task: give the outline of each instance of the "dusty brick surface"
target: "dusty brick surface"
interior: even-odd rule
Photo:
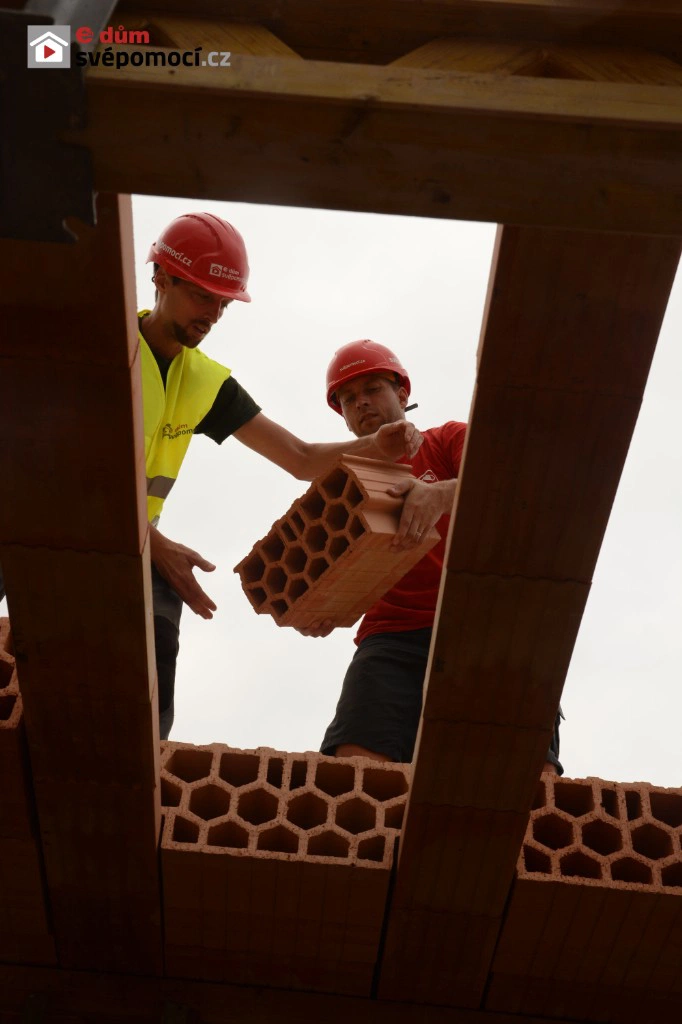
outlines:
[[[0,623],[0,960],[14,963],[51,964],[55,962],[55,950],[47,915],[40,847],[38,840],[28,765],[21,696],[19,690],[8,618],[1,618]]]
[[[312,753],[294,754],[263,748],[247,752],[218,745],[203,748],[171,743],[163,744],[161,777],[164,826],[161,842],[166,943],[166,971],[168,975],[368,995],[378,949],[395,842],[401,826],[408,787],[408,766],[379,764],[359,758],[340,760]]]
[[[439,541],[439,534],[433,528],[414,549],[395,553],[388,550],[398,527],[402,499],[390,498],[386,492],[388,487],[411,476],[410,467],[348,456],[343,456],[332,470],[315,480],[307,491],[253,548],[235,568],[247,598],[258,613],[271,615],[279,625],[304,627],[319,619],[330,619],[338,626],[350,626]]]
[[[595,779],[577,780],[542,777],[517,866],[517,877],[492,968],[487,1005],[491,1009],[517,1013],[561,1015],[575,1019],[629,1024],[644,1021],[666,1024],[682,1015],[682,975],[679,968],[682,939],[682,789],[666,789],[641,783],[621,784]]]

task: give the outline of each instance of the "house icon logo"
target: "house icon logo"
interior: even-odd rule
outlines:
[[[32,68],[70,68],[70,26],[56,25],[48,28],[44,25],[27,27],[27,67]]]

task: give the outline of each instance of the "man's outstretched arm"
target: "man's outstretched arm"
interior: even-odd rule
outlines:
[[[339,455],[347,454],[396,462],[402,455],[412,459],[422,442],[422,436],[413,424],[403,420],[384,425],[375,433],[366,437],[331,443],[311,443],[303,441],[260,412],[233,434],[241,442],[301,480],[312,480],[326,470]]]

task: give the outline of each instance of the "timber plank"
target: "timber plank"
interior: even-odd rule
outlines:
[[[642,45],[674,52],[682,37],[682,13],[676,0],[622,0],[616,5],[610,0],[423,0],[418,5],[409,0],[326,0],[324,18],[320,19],[318,0],[229,0],[229,20],[262,24],[307,59],[386,63],[441,35],[485,35],[509,40],[535,38],[545,41]],[[155,12],[180,15],[186,12],[186,0],[123,0],[118,9],[122,13]],[[226,16],[223,0],[195,0],[192,6],[193,16],[216,20]]]
[[[87,75],[90,122],[86,130],[69,133],[69,140],[92,149],[96,183],[102,189],[296,205],[579,228],[682,235],[682,93],[675,87],[599,83],[406,68],[383,68],[241,56],[227,69],[177,68],[92,69]]]

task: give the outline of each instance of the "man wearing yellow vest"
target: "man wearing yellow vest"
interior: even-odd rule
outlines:
[[[205,433],[220,445],[230,434],[299,479],[310,480],[322,472],[342,452],[392,460],[413,456],[422,440],[414,425],[403,421],[382,426],[374,435],[343,443],[319,444],[304,442],[262,414],[259,407],[225,367],[202,354],[197,348],[233,300],[250,302],[247,287],[249,270],[243,238],[232,225],[209,213],[183,215],[175,219],[152,245],[147,262],[154,262],[155,309],[138,314],[143,382],[148,517],[150,522],[153,571],[154,614],[161,736],[167,739],[173,720],[173,699],[180,616],[183,602],[203,618],[211,618],[216,606],[194,577],[193,570],[212,571],[215,567],[194,551],[165,537],[157,528],[163,504],[176,479],[194,433]]]

